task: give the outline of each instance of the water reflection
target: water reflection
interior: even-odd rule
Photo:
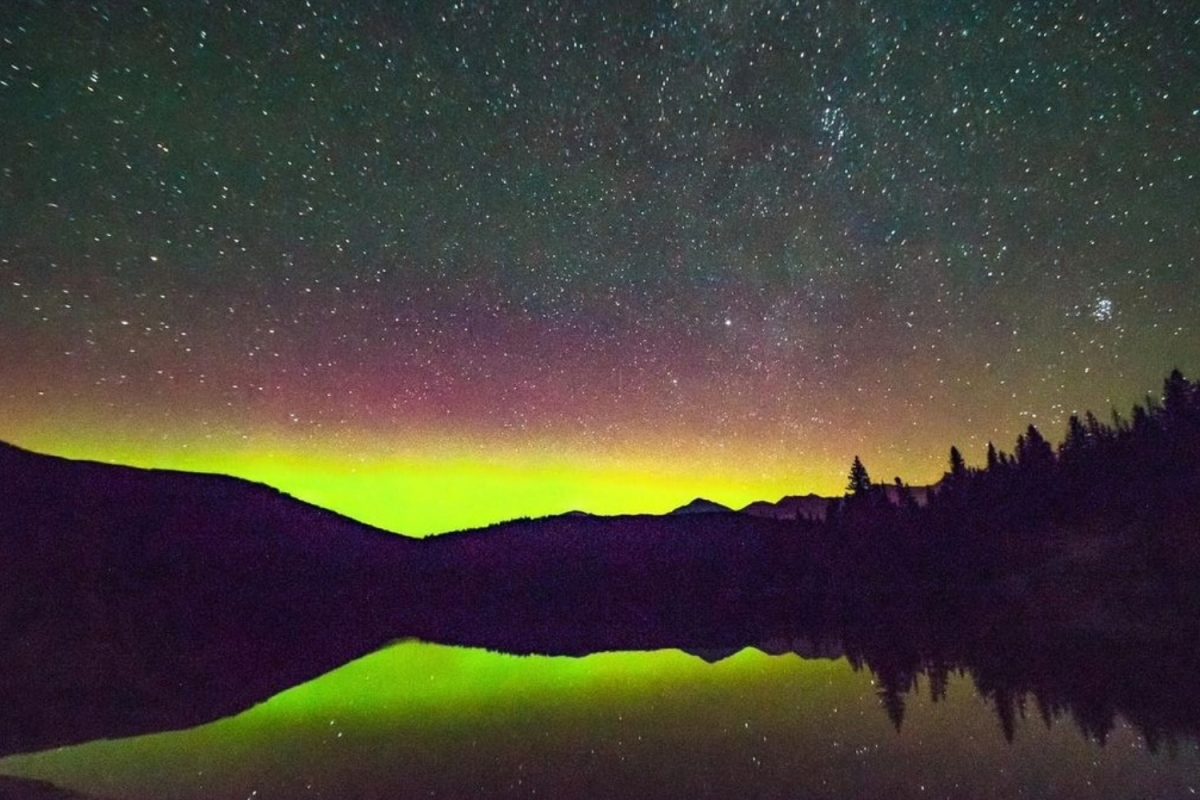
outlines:
[[[983,674],[970,678],[954,670],[902,673],[903,690],[860,669],[831,642],[779,640],[756,647],[735,652],[666,650],[593,654],[585,657],[520,656],[407,641],[393,645],[272,698],[240,715],[185,731],[97,742],[0,760],[0,773],[41,780],[85,794],[107,798],[488,797],[796,797],[1008,797],[1034,787],[1041,797],[1181,796],[1200,788],[1200,755],[1192,741],[1178,741],[1174,753],[1151,753],[1137,728],[1118,715],[1104,731],[1105,745],[1081,735],[1075,725],[1056,723],[1053,701],[1040,702],[1045,715],[1021,713],[1021,693],[1005,695],[1011,702],[997,725],[997,694]],[[903,700],[901,731],[893,706]],[[793,650],[836,658],[801,658]]]

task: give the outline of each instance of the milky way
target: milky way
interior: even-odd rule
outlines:
[[[661,510],[702,491],[730,502],[790,492],[839,490],[854,453],[880,478],[936,479],[951,441],[977,459],[989,438],[1006,445],[1030,421],[1057,436],[1069,412],[1135,402],[1172,366],[1200,369],[1200,15],[1192,3],[731,3],[727,4],[71,3],[10,2],[0,12],[0,438],[69,455],[227,471],[255,477],[389,526],[419,532],[577,506],[603,510]]]

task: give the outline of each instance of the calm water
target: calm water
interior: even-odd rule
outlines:
[[[677,650],[596,654],[581,658],[510,655],[406,641],[367,656],[236,716],[189,730],[98,742],[0,760],[0,774],[35,778],[99,798],[389,798],[426,797],[970,797],[1157,798],[1189,797],[1200,790],[1200,754],[1192,742],[1150,753],[1137,733],[1120,721],[1103,746],[1086,739],[1068,719],[1047,726],[1032,707],[1009,744],[990,704],[977,695],[969,678],[952,677],[944,700],[932,703],[925,685],[910,695],[899,733],[885,712],[870,672],[854,670],[844,659],[810,659],[746,649],[713,663]]]

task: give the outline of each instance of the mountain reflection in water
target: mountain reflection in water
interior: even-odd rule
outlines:
[[[1045,670],[1046,664],[1005,674],[956,666],[867,655],[835,642],[780,638],[751,649],[596,653],[585,657],[516,655],[408,641],[389,646],[232,717],[188,730],[79,745],[0,760],[0,774],[36,779],[91,796],[113,798],[415,797],[420,796],[679,797],[1012,796],[1033,786],[1043,797],[1181,796],[1200,788],[1200,759],[1192,728],[1185,732],[1169,710],[1116,695],[1105,704],[1100,684],[1076,669],[1077,681]],[[1161,688],[1161,698],[1191,690],[1187,684]],[[1179,714],[1192,706],[1167,704]],[[1146,736],[1149,718],[1159,726]]]

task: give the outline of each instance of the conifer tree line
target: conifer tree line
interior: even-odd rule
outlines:
[[[848,536],[886,537],[897,533],[917,539],[957,535],[959,555],[980,555],[991,547],[993,557],[1001,538],[1011,543],[1023,533],[1093,520],[1155,519],[1166,523],[1167,533],[1186,534],[1189,524],[1195,533],[1191,538],[1157,542],[1159,559],[1172,558],[1163,548],[1190,551],[1200,566],[1200,385],[1175,369],[1164,379],[1162,395],[1133,406],[1127,417],[1114,409],[1105,423],[1092,412],[1070,416],[1061,442],[1055,445],[1032,423],[1018,437],[1010,453],[989,442],[981,466],[971,467],[958,447],[950,447],[947,471],[919,505],[909,487],[897,477],[891,486],[872,481],[862,460],[855,456],[844,498],[831,501],[824,527]]]

